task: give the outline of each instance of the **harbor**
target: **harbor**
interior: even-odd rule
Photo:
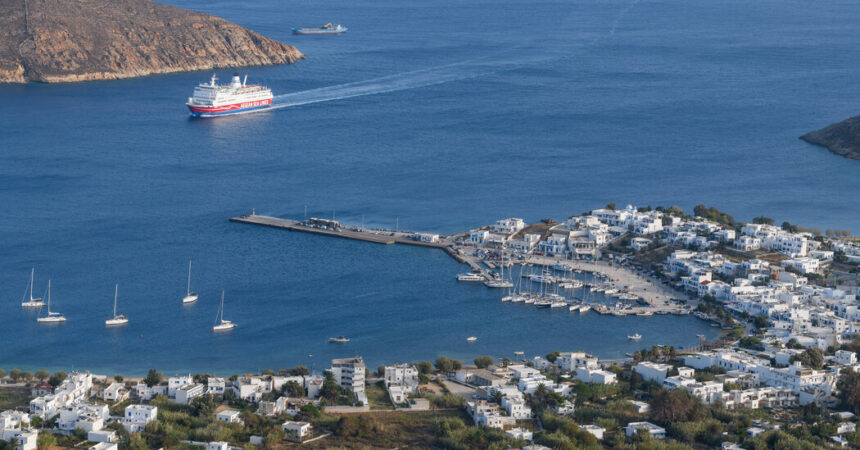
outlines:
[[[638,273],[612,263],[591,259],[568,260],[544,255],[508,252],[503,245],[490,253],[483,247],[470,242],[470,230],[446,236],[433,233],[406,231],[348,225],[332,219],[311,218],[300,220],[259,215],[254,213],[229,218],[231,222],[242,223],[387,245],[399,244],[439,249],[444,251],[458,262],[470,266],[470,271],[457,276],[458,281],[481,283],[490,288],[499,288],[501,301],[580,313],[592,312],[603,315],[647,317],[672,314],[683,315],[691,314],[696,302],[684,294],[665,286],[643,273]]]

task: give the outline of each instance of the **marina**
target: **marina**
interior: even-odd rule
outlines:
[[[303,221],[259,215],[253,214],[231,217],[230,221],[387,245],[399,244],[441,249],[460,263],[468,264],[472,271],[458,274],[456,278],[461,282],[482,282],[486,287],[505,290],[499,299],[504,303],[521,303],[554,310],[564,308],[571,312],[595,312],[602,315],[649,317],[660,314],[688,315],[694,307],[673,300],[682,293],[668,290],[650,280],[632,274],[627,270],[598,262],[581,260],[561,262],[556,258],[534,255],[506,260],[504,248],[498,261],[482,259],[475,247],[462,243],[469,231],[446,236],[429,233],[413,232],[346,225],[334,220],[311,218]],[[519,267],[516,283],[512,274]],[[523,270],[527,267],[540,271]]]

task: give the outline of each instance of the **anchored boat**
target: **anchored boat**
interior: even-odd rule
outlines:
[[[106,319],[105,323],[107,327],[115,326],[119,326],[128,324],[128,318],[124,315],[116,313],[117,306],[118,288],[118,283],[115,287],[115,292],[113,313],[113,317],[109,319]]]
[[[35,298],[33,295],[34,269],[32,267],[29,286],[27,290],[24,295],[21,305],[26,308],[38,307],[41,308],[46,304],[42,298]],[[29,300],[27,300],[27,296],[29,293]]]
[[[62,323],[66,322],[65,316],[60,313],[56,312],[52,312],[50,309],[51,305],[51,280],[48,281],[47,298],[47,316],[39,317],[37,319],[37,323],[46,323],[50,324],[55,323]]]

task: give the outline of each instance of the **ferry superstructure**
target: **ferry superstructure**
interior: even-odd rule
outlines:
[[[216,85],[217,77],[213,74],[210,82],[200,84],[194,89],[193,96],[188,99],[187,104],[192,116],[199,117],[210,117],[228,115],[270,107],[272,103],[273,97],[271,89],[260,85],[246,85],[247,74],[245,80],[241,80],[238,73],[234,73],[230,84]]]

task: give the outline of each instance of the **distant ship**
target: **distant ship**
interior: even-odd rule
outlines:
[[[337,336],[339,337],[335,337],[329,338],[328,342],[331,343],[346,343],[350,342],[350,339],[346,337],[342,336]]]
[[[330,22],[323,26],[318,28],[311,27],[307,28],[303,27],[297,28],[292,29],[293,34],[298,35],[323,34],[340,34],[346,32],[348,29],[339,24],[335,25]]]
[[[217,77],[213,74],[209,83],[202,83],[194,89],[193,96],[188,99],[187,105],[193,117],[207,117],[220,116],[250,111],[269,107],[272,103],[273,97],[271,89],[258,85],[246,85],[247,74],[245,80],[241,80],[238,73],[234,73],[230,84],[222,85],[216,85]]]

